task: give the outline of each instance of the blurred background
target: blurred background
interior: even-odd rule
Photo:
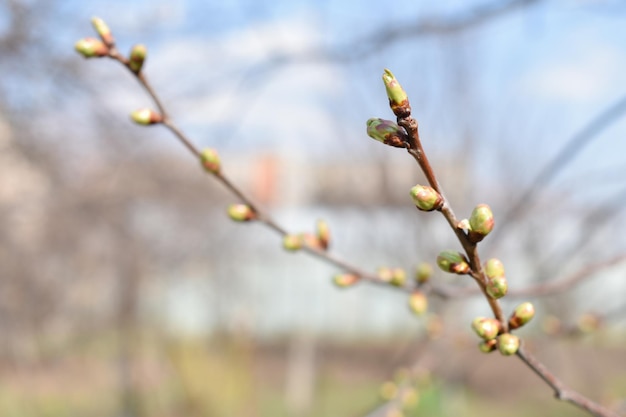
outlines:
[[[371,272],[382,266],[411,268],[458,244],[441,215],[415,212],[407,191],[425,179],[403,150],[382,146],[365,135],[365,121],[372,116],[392,119],[380,74],[389,67],[407,89],[425,148],[458,217],[467,217],[476,204],[489,203],[496,216],[496,230],[482,244],[482,258],[497,256],[506,264],[510,291],[571,276],[586,265],[599,265],[586,281],[549,296],[503,299],[507,312],[521,301],[534,301],[539,317],[520,332],[540,359],[568,384],[594,399],[623,410],[626,393],[626,261],[626,236],[620,231],[626,220],[626,3],[608,0],[574,0],[356,1],[149,1],[1,0],[0,11],[0,411],[3,416],[389,416],[403,406],[405,416],[586,415],[570,405],[555,401],[549,388],[517,360],[479,353],[469,324],[476,315],[489,315],[486,303],[477,296],[445,301],[432,297],[426,316],[411,316],[405,292],[365,285],[340,291],[330,283],[336,269],[304,255],[283,252],[279,236],[257,224],[235,224],[226,218],[225,207],[238,200],[203,172],[188,152],[163,129],[133,126],[127,114],[152,102],[120,64],[107,59],[84,60],[73,50],[77,39],[94,35],[89,18],[99,16],[109,24],[123,53],[139,42],[149,47],[145,71],[174,119],[198,146],[218,149],[226,174],[292,232],[312,231],[317,218],[327,219],[333,233],[331,251]],[[470,287],[468,280],[435,272],[434,281]]]

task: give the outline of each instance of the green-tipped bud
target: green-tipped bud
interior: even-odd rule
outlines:
[[[150,109],[145,108],[141,109],[135,111],[130,114],[131,118],[135,123],[146,126],[160,123],[163,121],[163,117],[158,113]]]
[[[288,234],[283,237],[283,248],[289,251],[297,251],[301,249],[303,245],[303,236],[301,235]]]
[[[576,325],[578,329],[581,333],[590,333],[599,329],[602,325],[601,320],[599,316],[593,313],[585,313],[580,315],[577,320]]]
[[[524,325],[529,322],[533,318],[535,314],[535,310],[533,304],[529,302],[524,302],[516,307],[514,311],[509,320],[509,327],[511,330],[516,329]]]
[[[456,273],[454,274],[464,275],[470,273],[470,267],[468,262],[464,256],[460,253],[455,251],[447,250],[440,253],[437,258],[437,263],[440,268],[445,272]]]
[[[230,218],[235,221],[242,222],[250,221],[256,218],[255,214],[251,207],[245,204],[233,204],[229,206],[227,211]]]
[[[410,193],[414,203],[419,210],[425,211],[429,211],[438,210],[442,207],[443,203],[443,199],[439,193],[433,188],[429,186],[424,186],[418,184],[411,188]]]
[[[387,401],[391,400],[391,399],[395,398],[398,393],[398,388],[396,384],[392,381],[388,381],[384,383],[380,387],[379,391],[381,398]]]
[[[405,143],[408,139],[406,133],[402,128],[392,121],[379,118],[369,118],[366,124],[368,136],[378,141],[390,146],[402,148],[406,147]]]
[[[506,333],[499,336],[497,342],[498,348],[502,355],[506,356],[510,356],[515,354],[518,350],[520,345],[520,341],[518,337],[510,333]]]
[[[489,296],[494,299],[499,299],[506,295],[508,288],[508,284],[506,279],[504,276],[489,278],[486,286],[486,290]]]
[[[390,284],[395,286],[400,287],[404,286],[406,282],[406,272],[404,269],[400,268],[393,268],[391,271],[391,277]]]
[[[100,57],[108,55],[109,49],[103,42],[97,39],[93,38],[83,38],[76,42],[75,46],[75,50],[85,57],[85,58]]]
[[[146,60],[146,55],[148,54],[148,50],[145,45],[136,45],[130,50],[130,54],[128,57],[128,68],[137,75],[141,70],[143,68],[143,64]]]
[[[322,249],[327,250],[329,246],[331,236],[329,227],[326,221],[319,219],[316,224],[316,236]]]
[[[407,117],[411,115],[411,110],[407,94],[404,90],[391,71],[387,69],[385,69],[382,77],[386,90],[390,106],[394,114],[398,117]]]
[[[425,294],[420,291],[415,291],[410,294],[409,300],[409,307],[412,312],[416,315],[423,315],[427,311],[428,305],[428,300]]]
[[[219,156],[216,150],[211,148],[207,148],[202,151],[200,157],[202,166],[206,171],[214,174],[218,174],[220,172],[221,164]]]
[[[483,340],[479,342],[478,346],[480,351],[484,353],[489,353],[497,349],[497,340],[495,339],[492,339],[488,340]]]
[[[95,30],[98,34],[104,43],[108,46],[114,46],[114,39],[108,26],[102,19],[94,16],[91,20],[93,26]]]
[[[425,262],[421,262],[416,268],[415,275],[415,279],[418,284],[423,284],[428,282],[433,273],[433,268],[430,263]]]
[[[505,276],[505,271],[504,267],[502,263],[499,259],[493,258],[484,263],[484,269],[485,273],[488,278],[503,277]]]
[[[475,243],[479,242],[492,231],[495,223],[493,214],[489,206],[485,204],[480,204],[474,208],[469,219],[470,228],[469,233],[469,240]]]
[[[476,333],[480,337],[485,340],[490,340],[495,339],[501,330],[501,326],[499,321],[492,318],[478,317],[472,321],[472,328]]]
[[[333,283],[337,286],[341,288],[346,288],[351,286],[357,283],[361,279],[357,275],[349,273],[340,273],[342,274],[337,274],[333,276]]]

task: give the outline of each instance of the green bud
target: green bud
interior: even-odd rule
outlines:
[[[409,300],[409,307],[412,312],[416,315],[423,315],[427,311],[428,305],[428,300],[425,294],[420,291],[415,291],[410,294]]]
[[[143,66],[147,53],[147,49],[145,45],[139,44],[134,46],[133,46],[130,52],[128,64],[129,68],[135,73],[139,73]]]
[[[201,153],[200,157],[202,165],[206,171],[217,175],[220,171],[221,164],[219,156],[216,150],[209,148],[205,148]]]
[[[395,286],[400,287],[404,286],[406,282],[406,272],[404,269],[400,268],[393,268],[391,271],[392,275],[391,276],[390,284]]]
[[[91,17],[91,23],[102,41],[108,46],[112,46],[115,44],[115,40],[114,40],[108,25],[103,20],[98,17]]]
[[[433,273],[432,265],[426,262],[421,262],[416,268],[415,275],[415,279],[418,284],[423,284],[428,282]]]
[[[337,274],[333,276],[333,283],[340,288],[344,288],[349,287],[357,283],[361,279],[357,275],[349,273],[340,273],[342,274]]]
[[[509,320],[509,327],[511,330],[516,329],[524,325],[529,322],[533,318],[535,314],[535,310],[533,304],[529,302],[524,302],[516,307],[514,311]]]
[[[485,204],[480,204],[474,208],[469,220],[470,227],[469,236],[470,240],[474,243],[480,242],[481,240],[491,232],[494,226],[494,219],[493,214],[489,206]]]
[[[518,337],[510,333],[506,333],[499,336],[497,342],[498,348],[503,356],[510,356],[515,354],[518,350],[520,345],[520,341]]]
[[[391,399],[395,398],[398,393],[398,388],[396,384],[392,381],[388,381],[384,383],[383,383],[380,388],[379,390],[381,398],[387,401],[391,400]]]
[[[296,251],[301,249],[303,244],[303,240],[301,235],[287,234],[283,237],[283,248],[289,251]]]
[[[102,57],[108,55],[109,49],[103,42],[97,39],[93,38],[83,38],[76,42],[75,46],[75,50],[86,58],[98,57]]]
[[[406,117],[410,116],[411,110],[407,94],[404,90],[391,71],[387,69],[385,69],[382,77],[386,90],[390,106],[394,114],[398,117]]]
[[[505,272],[504,267],[501,261],[495,258],[491,258],[484,265],[485,274],[488,278],[503,277],[505,276]]]
[[[447,250],[440,253],[437,258],[437,264],[443,271],[457,274],[462,275],[468,274],[470,271],[470,267],[468,262],[464,256],[460,253],[455,251]]]
[[[145,108],[141,109],[135,111],[131,113],[131,117],[134,122],[141,125],[151,125],[161,123],[163,120],[162,116],[158,113],[150,109]]]
[[[377,270],[377,275],[381,281],[389,283],[391,283],[391,282],[393,278],[393,271],[391,268],[383,266],[384,267],[379,267]]]
[[[601,320],[599,316],[593,313],[585,313],[580,315],[577,320],[576,325],[578,329],[581,333],[590,333],[597,330],[601,327]]]
[[[229,216],[232,220],[240,222],[244,222],[253,220],[256,216],[254,212],[251,207],[245,204],[233,204],[229,206],[227,211]]]
[[[323,250],[327,250],[329,246],[330,240],[330,230],[328,225],[326,221],[319,219],[316,224],[316,236]]]
[[[425,211],[429,211],[438,210],[442,207],[443,203],[443,199],[439,193],[433,188],[429,186],[417,185],[411,188],[410,193],[414,203],[419,210]]]
[[[480,351],[484,353],[489,353],[497,349],[497,340],[495,339],[491,339],[489,340],[484,340],[480,341],[478,346]]]
[[[491,340],[496,338],[501,329],[501,326],[499,321],[495,319],[483,317],[478,317],[474,319],[471,326],[478,336],[485,340]]]
[[[404,148],[406,147],[405,143],[407,139],[407,135],[403,129],[395,123],[391,121],[379,118],[370,118],[367,122],[367,134],[372,138],[387,145],[395,147]]]
[[[489,278],[486,286],[486,290],[489,296],[494,299],[499,299],[506,295],[508,288],[508,284],[506,279],[504,276]]]

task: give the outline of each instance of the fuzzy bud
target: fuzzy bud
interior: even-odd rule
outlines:
[[[468,238],[474,243],[479,242],[491,232],[494,226],[494,216],[489,206],[485,204],[480,204],[474,208],[469,219],[470,228]]]
[[[329,246],[330,242],[330,230],[328,225],[326,221],[319,219],[316,224],[316,236],[322,249],[327,250]]]
[[[340,273],[342,274],[337,274],[333,276],[333,283],[337,286],[341,288],[346,288],[351,286],[357,283],[361,279],[357,275],[349,273]]]
[[[104,43],[108,46],[113,46],[115,42],[110,30],[107,24],[102,19],[94,16],[91,20],[93,26],[95,30],[98,34]]]
[[[301,249],[303,245],[303,239],[301,235],[287,234],[283,237],[283,248],[289,251],[297,251]]]
[[[108,55],[109,49],[102,41],[94,38],[83,38],[76,42],[75,46],[75,50],[86,58],[98,57],[102,57]]]
[[[529,302],[524,302],[516,307],[514,311],[509,320],[509,327],[511,330],[516,329],[524,325],[529,322],[533,318],[535,314],[535,310],[533,304]]]
[[[484,353],[489,353],[497,349],[497,340],[495,339],[492,339],[488,340],[482,340],[479,344],[478,346],[480,351]]]
[[[218,174],[220,172],[221,164],[219,156],[216,150],[211,148],[205,148],[201,153],[200,157],[202,166],[206,171],[214,174]]]
[[[468,262],[464,256],[460,253],[455,251],[447,250],[440,253],[437,257],[437,264],[443,271],[457,274],[462,275],[468,274],[470,271],[470,267]]]
[[[232,220],[240,222],[244,222],[253,220],[256,216],[254,212],[251,207],[245,204],[233,204],[229,206],[227,211],[229,216]]]
[[[428,305],[428,300],[425,294],[420,291],[415,291],[411,293],[409,300],[409,307],[412,312],[416,315],[423,315],[427,311]]]
[[[485,273],[488,278],[505,277],[505,271],[504,267],[502,263],[499,259],[493,258],[484,263],[484,269]]]
[[[489,296],[494,299],[499,299],[506,295],[508,288],[508,284],[506,279],[503,275],[498,277],[490,278],[487,283],[486,290]]]
[[[147,53],[147,49],[145,45],[140,44],[133,46],[130,52],[129,57],[128,65],[131,70],[136,74],[140,72],[144,64]]]
[[[411,110],[407,94],[404,90],[391,71],[385,68],[382,78],[385,86],[391,109],[396,116],[401,118],[410,116]]]
[[[443,199],[439,193],[433,188],[429,186],[424,186],[419,184],[411,188],[410,193],[414,203],[419,210],[425,211],[429,211],[438,210],[442,207],[443,203]]]
[[[400,287],[404,286],[406,282],[406,272],[404,269],[400,268],[393,268],[391,271],[391,277],[390,284],[395,286]]]
[[[141,109],[135,111],[131,113],[131,117],[134,122],[140,125],[145,125],[145,126],[157,124],[163,122],[163,117],[158,113],[150,109],[145,108]]]
[[[371,118],[366,122],[367,128],[367,134],[372,138],[387,145],[400,148],[406,147],[405,143],[408,139],[406,133],[402,128],[392,121],[379,118]]]
[[[482,317],[478,317],[472,321],[472,327],[478,336],[485,340],[491,340],[496,338],[501,329],[501,326],[499,321],[495,319]]]
[[[421,262],[416,268],[415,275],[415,279],[418,284],[423,284],[428,282],[433,273],[433,268],[430,263],[425,262]]]
[[[518,337],[510,333],[506,333],[499,336],[497,340],[497,344],[498,348],[502,355],[506,356],[510,356],[515,354],[518,350],[520,346],[520,341]]]

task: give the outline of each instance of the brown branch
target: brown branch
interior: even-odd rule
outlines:
[[[529,352],[525,348],[523,343],[517,351],[517,356],[534,372],[548,385],[554,390],[554,394],[557,399],[568,402],[578,407],[587,411],[591,414],[598,417],[620,417],[618,414],[598,404],[581,394],[567,387],[540,362]]]

